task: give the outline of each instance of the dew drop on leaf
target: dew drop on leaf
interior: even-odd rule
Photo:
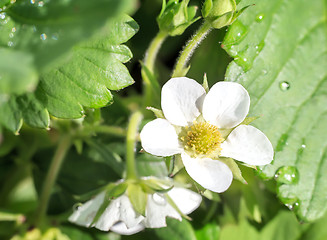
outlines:
[[[261,22],[264,18],[264,14],[258,14],[256,17],[256,21],[259,22]]]
[[[44,6],[44,2],[43,1],[39,1],[41,2],[38,2],[38,7],[43,7]]]
[[[41,41],[42,40],[46,40],[47,39],[47,35],[44,33],[43,32],[40,36]]]
[[[289,90],[290,86],[289,82],[285,81],[281,82],[280,82],[279,86],[282,91],[285,91]]]
[[[299,178],[299,173],[296,167],[290,166],[285,166],[280,168],[276,171],[275,178],[278,183],[287,184],[294,184],[298,182]]]

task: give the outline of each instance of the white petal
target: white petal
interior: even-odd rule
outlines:
[[[252,126],[246,125],[240,125],[231,132],[226,141],[221,144],[222,151],[221,152],[221,156],[230,157],[235,159],[246,163],[252,165],[264,165],[269,164],[272,160],[274,155],[274,151],[272,145],[267,137],[261,131],[256,128]]]
[[[214,125],[220,128],[232,128],[238,125],[244,120],[248,113],[250,105],[250,98],[248,93],[246,89],[241,85],[237,83],[231,82],[218,82],[211,88],[204,100],[203,107],[203,116],[205,120]]]
[[[81,226],[89,227],[93,220],[105,197],[105,193],[103,192],[102,192],[92,199],[88,201],[81,206],[77,208],[72,215],[68,218],[69,221]]]
[[[122,222],[118,222],[110,228],[110,230],[121,235],[131,235],[137,233],[141,231],[145,228],[143,224],[141,223],[131,228],[127,228],[125,224]]]
[[[179,143],[178,137],[176,133],[175,129],[167,120],[163,119],[156,119],[146,124],[142,130],[140,135],[142,146],[145,151],[154,155],[161,156],[169,156],[180,153],[182,152],[182,148]]]
[[[127,228],[131,228],[136,226],[137,225],[142,221],[144,217],[137,213],[133,208],[131,203],[129,199],[126,195],[122,195],[116,199],[111,202],[99,219],[96,223],[95,226],[97,228],[104,231],[108,231],[113,225],[120,221],[124,222],[126,224]]]
[[[172,78],[163,86],[161,96],[161,104],[162,110],[165,116],[168,121],[175,125],[181,126],[185,126],[192,122],[200,115],[202,108],[203,100],[206,93],[203,87],[198,83],[195,80],[184,77],[178,78]]]
[[[192,158],[188,155],[186,153],[182,153],[181,157],[186,170],[191,177],[198,183],[205,188],[215,192],[223,192],[228,189],[231,184],[233,178],[233,174],[227,165],[217,160],[213,160],[209,158]]]
[[[168,194],[182,213],[187,215],[188,214],[192,212],[199,207],[200,203],[201,203],[202,199],[201,195],[192,191],[188,189],[177,187],[175,187],[169,191]]]
[[[166,221],[166,216],[171,217],[181,221],[182,219],[179,213],[166,201],[165,197],[160,195],[160,194],[155,193],[148,196],[148,198],[146,210],[146,217],[143,222],[147,228],[158,228],[165,227],[167,226]]]

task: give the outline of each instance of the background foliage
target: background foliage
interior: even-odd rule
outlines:
[[[211,239],[300,239],[321,240],[327,238],[326,223],[327,181],[325,173],[327,169],[326,110],[327,91],[326,16],[324,1],[242,0],[237,7],[251,5],[231,26],[211,32],[195,52],[187,76],[201,82],[206,71],[210,86],[221,80],[240,82],[249,91],[251,98],[250,115],[261,117],[253,123],[266,134],[274,145],[275,159],[271,165],[257,170],[241,167],[247,185],[234,181],[228,192],[204,200],[200,208],[191,215],[192,221],[167,219],[168,228],[146,230],[133,236],[123,236],[75,226],[67,221],[75,203],[87,201],[94,191],[110,182],[121,179],[124,173],[125,141],[125,129],[131,112],[142,107],[142,84],[139,61],[143,59],[146,49],[158,30],[155,20],[160,11],[161,1],[106,0],[96,1],[59,0],[55,1],[18,1],[0,0],[0,234],[0,239],[9,239],[15,235],[16,239],[37,239],[39,235],[49,236],[53,239]],[[59,174],[50,198],[46,221],[38,228],[31,227],[49,165],[62,135],[73,135],[73,145],[69,150]],[[201,24],[199,19],[180,36],[170,37],[163,43],[156,65],[156,76],[161,85],[169,79],[175,60],[186,41]],[[165,159],[142,154],[137,154],[137,168],[142,175],[168,176]],[[176,178],[185,181],[187,175],[182,171]],[[191,1],[191,5],[196,5],[201,8],[202,1]],[[143,123],[151,119],[151,114]]]

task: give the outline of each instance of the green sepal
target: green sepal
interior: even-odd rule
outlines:
[[[229,25],[232,24],[233,14],[233,12],[228,12],[218,17],[211,21],[212,28],[213,26],[214,28],[219,29]]]
[[[247,184],[246,180],[243,178],[242,173],[236,162],[231,158],[226,158],[221,157],[221,158],[217,159],[227,165],[232,172],[233,176],[234,179],[238,180],[244,184]]]
[[[186,76],[186,75],[188,72],[191,66],[192,65],[187,65],[189,66],[185,67],[178,72],[174,73],[175,74],[171,77],[181,77]]]
[[[219,193],[213,192],[207,189],[206,189],[201,195],[212,201],[216,202],[220,202],[221,200],[220,195],[219,197]]]
[[[75,142],[73,143],[78,154],[82,154],[83,150],[83,141],[81,139],[77,139],[73,141]]]
[[[248,125],[254,121],[259,118],[259,116],[255,116],[253,117],[247,117],[238,125]]]
[[[207,78],[206,72],[203,77],[203,81],[202,86],[205,90],[207,94],[209,92],[209,88]]]
[[[172,173],[174,168],[175,162],[174,156],[167,156],[169,157],[164,157],[167,169],[169,175]]]
[[[145,109],[152,111],[157,118],[160,118],[165,119],[164,115],[162,111],[162,110],[152,107],[148,107]]]
[[[153,193],[158,192],[164,193],[169,191],[174,187],[173,183],[169,178],[165,179],[160,179],[153,177],[147,177],[143,179],[141,184],[145,187],[146,191],[149,191],[149,193]]]
[[[165,0],[163,0],[162,6],[162,10],[157,18],[157,22],[160,30],[167,33],[171,36],[181,35],[185,30],[189,26],[200,18],[195,18],[197,8],[194,6],[188,7],[189,0],[182,0],[181,2],[178,0],[169,0],[167,4]]]
[[[108,196],[108,192],[106,192],[105,196],[102,203],[97,212],[94,218],[93,219],[92,224],[91,222],[90,226],[93,226],[99,219],[103,213],[109,205],[112,199]]]
[[[127,182],[123,182],[119,184],[118,184],[111,188],[107,191],[107,196],[111,198],[116,198],[124,194],[128,186],[128,183]]]
[[[213,4],[212,0],[207,0],[205,1],[204,1],[201,11],[203,17],[206,18],[209,14],[212,8]]]
[[[145,213],[147,201],[147,195],[149,195],[145,193],[142,188],[139,184],[129,184],[129,185],[127,189],[127,193],[130,200],[135,211],[144,216],[145,216]]]

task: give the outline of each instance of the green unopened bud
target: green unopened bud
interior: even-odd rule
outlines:
[[[233,23],[235,20],[247,7],[243,8],[239,11],[236,11],[236,4],[235,0],[205,0],[205,1],[202,8],[202,15],[207,21],[211,23],[212,27],[218,29],[229,25]]]
[[[185,30],[186,28],[199,19],[199,17],[195,18],[197,7],[193,6],[188,7],[189,0],[182,0],[181,2],[178,0],[169,0],[167,4],[165,0],[163,0],[162,9],[157,19],[158,24],[161,31],[165,31],[171,36],[181,35]]]

